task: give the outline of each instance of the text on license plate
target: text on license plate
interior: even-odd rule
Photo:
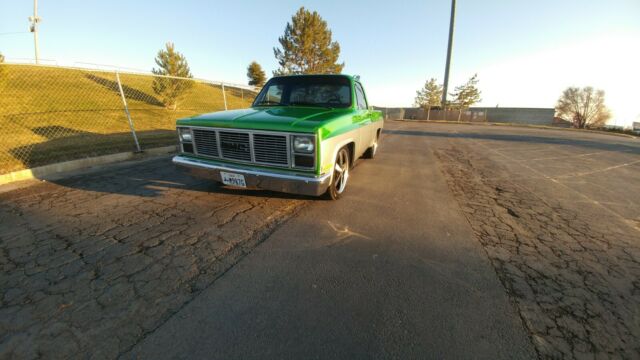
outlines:
[[[244,176],[240,174],[229,173],[225,172],[220,172],[222,179],[223,184],[233,186],[246,188],[246,184]]]

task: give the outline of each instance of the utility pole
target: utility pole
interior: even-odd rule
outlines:
[[[37,30],[38,24],[41,20],[37,13],[37,0],[34,0],[34,14],[28,18],[31,23],[30,28],[30,32],[34,33],[35,58],[35,63],[38,64],[39,62],[39,55],[38,38],[38,34]]]
[[[452,0],[451,10],[451,14],[449,32],[448,45],[446,63],[444,81],[443,87],[442,104],[442,108],[445,109],[447,100],[448,85],[449,79],[450,66],[452,51],[453,44],[454,24],[455,20],[456,0]]]

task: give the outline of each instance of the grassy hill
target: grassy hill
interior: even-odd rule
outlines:
[[[114,72],[39,66],[0,64],[0,174],[41,165],[85,157],[135,150]],[[149,75],[119,74],[133,122],[143,149],[175,143],[175,120],[181,117],[224,109],[221,86],[197,81],[175,110],[166,109],[152,89],[153,77]],[[248,107],[256,94],[244,89],[225,87],[228,109]]]

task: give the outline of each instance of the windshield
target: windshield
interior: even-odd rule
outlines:
[[[338,108],[346,108],[351,106],[351,90],[349,78],[342,76],[293,76],[291,77],[280,77],[271,79],[264,87],[254,102],[252,106],[314,106]]]

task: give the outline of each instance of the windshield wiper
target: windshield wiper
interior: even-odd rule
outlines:
[[[296,105],[303,106],[318,107],[330,109],[333,109],[333,107],[320,104],[316,103],[302,102],[290,102],[289,105],[296,106]]]
[[[269,100],[265,100],[255,104],[257,106],[272,106],[285,105],[281,103],[281,102]]]

